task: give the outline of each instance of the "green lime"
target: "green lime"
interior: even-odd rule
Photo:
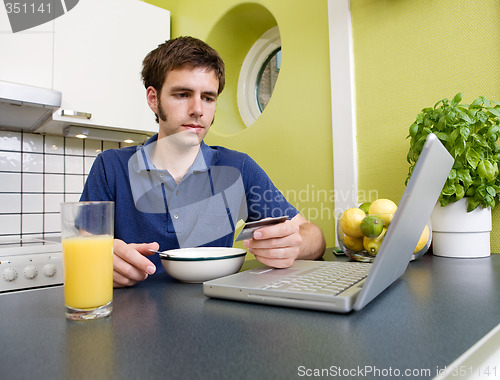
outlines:
[[[381,218],[375,215],[367,215],[362,221],[360,227],[361,231],[363,235],[369,238],[375,238],[379,236],[382,232],[384,226],[383,221]]]
[[[365,202],[363,203],[358,207],[366,213],[364,214],[368,214],[368,211],[371,204],[371,202]]]

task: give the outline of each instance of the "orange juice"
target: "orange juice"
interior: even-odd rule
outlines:
[[[81,236],[62,239],[64,274],[64,283],[65,305],[71,308],[78,309],[89,309],[102,306],[112,301],[113,289],[113,265],[112,261],[113,239],[112,235],[96,235],[92,236]]]

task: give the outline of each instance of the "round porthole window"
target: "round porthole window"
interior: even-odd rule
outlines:
[[[252,47],[244,60],[240,73],[238,84],[237,98],[239,111],[243,121],[247,127],[254,123],[266,107],[272,95],[278,76],[281,65],[281,41],[278,27],[276,26],[263,34]]]
[[[281,62],[281,47],[273,52],[267,59],[261,68],[257,79],[256,86],[256,97],[260,112],[264,110],[271,97],[275,84],[277,80],[280,68]]]

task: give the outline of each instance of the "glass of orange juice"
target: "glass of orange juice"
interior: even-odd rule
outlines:
[[[64,282],[64,290],[66,317],[72,320],[86,320],[106,317],[111,314],[113,293],[113,256],[114,202],[96,201],[94,202],[66,202],[61,205],[61,232],[63,256]]]

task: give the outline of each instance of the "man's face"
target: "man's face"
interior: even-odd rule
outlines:
[[[159,138],[176,135],[175,139],[180,143],[187,146],[199,145],[206,135],[213,121],[216,107],[218,80],[214,72],[201,68],[181,68],[168,73],[160,94],[155,91],[152,87],[148,88],[148,102],[151,108],[159,117]]]

